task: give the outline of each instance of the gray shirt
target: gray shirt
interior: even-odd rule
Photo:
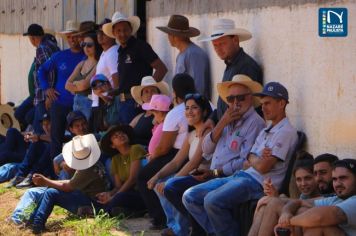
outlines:
[[[298,138],[297,131],[289,122],[288,118],[285,118],[273,127],[271,125],[261,131],[256,140],[250,152],[260,158],[262,154],[264,148],[267,147],[272,149],[272,156],[278,159],[278,160],[271,169],[268,173],[262,174],[252,167],[248,168],[245,172],[249,174],[255,179],[262,185],[264,179],[270,177],[274,186],[278,189],[280,188],[286,173],[288,166],[288,164],[294,151]]]
[[[211,132],[203,139],[202,148],[203,152],[207,154],[213,154],[212,162],[210,169],[222,169],[225,175],[232,175],[236,170],[241,170],[244,162],[252,147],[258,134],[265,126],[264,120],[257,114],[253,107],[251,107],[236,124],[231,123],[225,127],[221,136],[218,142],[214,143],[211,138]]]
[[[211,80],[209,59],[207,53],[202,49],[194,43],[190,43],[190,44],[184,51],[179,53],[176,59],[176,66],[175,73],[185,73],[189,74],[193,78],[195,82],[195,86],[198,92],[203,95],[210,100],[211,94]]]

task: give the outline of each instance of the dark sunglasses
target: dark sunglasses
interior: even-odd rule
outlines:
[[[105,85],[106,85],[107,82],[103,82],[99,81],[100,82],[97,82],[91,86],[92,89],[96,89]]]
[[[80,45],[82,48],[86,47],[90,48],[94,46],[94,43],[92,42],[81,42]]]
[[[202,97],[202,95],[198,93],[190,93],[185,95],[185,100],[194,99],[201,99]]]
[[[241,102],[245,101],[246,97],[247,96],[251,94],[252,93],[245,93],[247,94],[235,95],[231,95],[226,97],[227,102],[232,103],[236,100],[239,102]]]

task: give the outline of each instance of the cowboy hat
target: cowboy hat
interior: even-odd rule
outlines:
[[[80,137],[80,135],[76,136],[69,142],[64,145],[62,151],[63,157],[67,165],[71,168],[78,170],[82,170],[87,169],[93,166],[99,159],[101,152],[98,144],[94,135],[92,134],[88,134]]]
[[[112,17],[112,22],[105,24],[102,27],[103,32],[108,36],[112,38],[116,38],[115,37],[112,32],[113,28],[113,26],[117,23],[125,21],[130,23],[132,28],[132,35],[134,35],[136,33],[140,26],[140,21],[139,17],[135,16],[132,16],[128,17],[125,15],[119,12],[115,12]]]
[[[167,26],[161,26],[155,27],[158,29],[168,34],[175,35],[173,36],[190,37],[194,37],[199,35],[200,31],[198,29],[189,26],[189,21],[185,16],[179,15],[172,15],[170,18]]]
[[[60,35],[63,36],[70,33],[78,32],[78,23],[72,20],[68,20],[66,23],[65,30],[57,33]]]
[[[227,81],[220,83],[217,84],[217,90],[219,95],[224,102],[228,104],[227,99],[226,97],[229,96],[228,91],[229,87],[234,84],[239,84],[249,88],[252,94],[258,93],[262,91],[262,86],[261,84],[257,82],[252,80],[251,78],[247,76],[242,74],[238,74],[233,77],[231,81]],[[256,97],[254,97],[254,106],[257,107],[260,105],[259,99]]]
[[[205,38],[200,38],[199,41],[201,42],[214,40],[224,36],[231,35],[236,35],[240,38],[239,39],[240,42],[248,40],[252,38],[251,34],[248,30],[240,28],[235,28],[235,23],[233,20],[229,19],[215,19],[213,22],[212,26],[213,28],[212,32],[210,36]]]
[[[104,135],[101,140],[100,143],[101,150],[106,154],[112,156],[119,152],[115,149],[111,147],[111,137],[114,133],[119,131],[125,133],[128,137],[130,144],[133,140],[134,136],[134,132],[132,127],[128,125],[124,124],[121,125],[111,126]]]
[[[14,108],[7,104],[3,104],[5,105],[0,105],[0,134],[4,136],[6,136],[6,131],[7,133],[8,128],[15,128],[19,130],[20,130],[20,126],[18,121],[17,120],[14,116]]]
[[[73,36],[80,36],[86,33],[92,32],[95,33],[95,32],[98,28],[98,26],[95,22],[91,21],[83,21],[85,22],[81,22],[79,28],[78,32],[73,34]]]
[[[140,86],[133,86],[131,89],[131,94],[134,99],[138,104],[142,105],[143,103],[142,99],[141,97],[143,88],[150,86],[153,86],[158,88],[160,92],[160,94],[169,95],[169,87],[167,83],[163,81],[157,82],[156,82],[152,76],[146,76],[142,78]]]
[[[160,94],[157,94],[153,95],[149,103],[145,103],[142,105],[142,109],[145,110],[149,111],[150,110],[161,111],[166,112],[170,111],[171,99],[171,98],[165,95]]]

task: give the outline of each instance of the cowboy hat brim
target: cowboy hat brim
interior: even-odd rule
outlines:
[[[222,82],[217,84],[217,90],[220,97],[227,105],[228,103],[226,98],[228,95],[228,90],[231,85],[235,84],[239,84],[244,86],[250,89],[252,94],[258,93],[262,91],[262,85],[261,85],[257,82],[252,80],[247,76],[243,75],[239,75],[239,76],[243,76],[242,79],[235,80]],[[253,103],[254,107],[258,107],[260,104],[260,99],[257,97],[253,97]]]
[[[63,157],[67,165],[71,168],[77,170],[82,170],[87,169],[91,167],[96,164],[96,163],[99,159],[101,153],[100,148],[94,135],[93,134],[83,135],[81,141],[85,147],[90,147],[90,154],[87,158],[83,159],[78,159],[73,156],[73,141],[67,142],[63,147],[62,151]]]
[[[103,25],[102,28],[102,29],[105,34],[106,35],[112,38],[115,38],[112,31],[114,25],[120,22],[124,22],[125,21],[130,23],[132,27],[132,35],[135,35],[138,30],[140,26],[140,21],[139,17],[135,16],[131,16],[126,19],[121,19],[115,20],[109,23]]]
[[[222,37],[224,36],[233,35],[237,35],[239,38],[239,42],[247,41],[248,40],[252,38],[252,34],[247,30],[240,28],[234,28],[236,29],[229,30],[225,32],[213,34],[211,36],[203,38],[199,38],[198,41],[201,42],[211,41]]]
[[[163,94],[169,96],[169,87],[167,83],[163,81],[160,81],[160,82],[153,84],[145,85],[141,86],[133,86],[131,89],[131,94],[134,99],[138,104],[142,105],[143,103],[141,96],[142,90],[146,87],[147,87],[151,86],[156,87],[160,90],[160,94]]]
[[[58,32],[55,34],[59,34],[58,35],[63,37],[67,35],[67,34],[71,34],[76,33],[79,31],[77,30],[66,30]]]
[[[20,126],[18,121],[17,120],[14,116],[14,108],[7,104],[3,104],[5,105],[0,105],[0,134],[4,136],[6,136],[7,130],[10,128],[15,128],[18,130],[20,130]]]
[[[171,28],[167,26],[157,26],[159,27],[155,27],[165,33],[177,36],[184,37],[195,37],[199,35],[200,35],[200,31],[197,29],[193,27],[189,27],[189,30],[179,30]]]

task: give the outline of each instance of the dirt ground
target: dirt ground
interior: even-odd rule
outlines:
[[[0,184],[0,236],[10,236],[14,235],[18,236],[33,235],[30,230],[26,229],[19,229],[14,225],[6,221],[6,218],[8,218],[22,195],[24,191],[22,190],[17,190],[13,189],[9,190],[4,189],[5,184]],[[98,234],[95,233],[94,235],[115,235],[124,236],[128,235],[147,236],[156,236],[160,235],[160,231],[155,231],[149,230],[149,218],[137,218],[135,219],[131,219],[123,220],[120,224],[119,228],[114,228],[107,232]],[[69,227],[65,227],[61,224],[67,216],[66,214],[52,214],[49,219],[48,223],[46,225],[47,231],[41,235],[47,236],[52,235],[69,236],[74,235],[78,235],[74,228]],[[87,221],[90,222],[91,218]]]

